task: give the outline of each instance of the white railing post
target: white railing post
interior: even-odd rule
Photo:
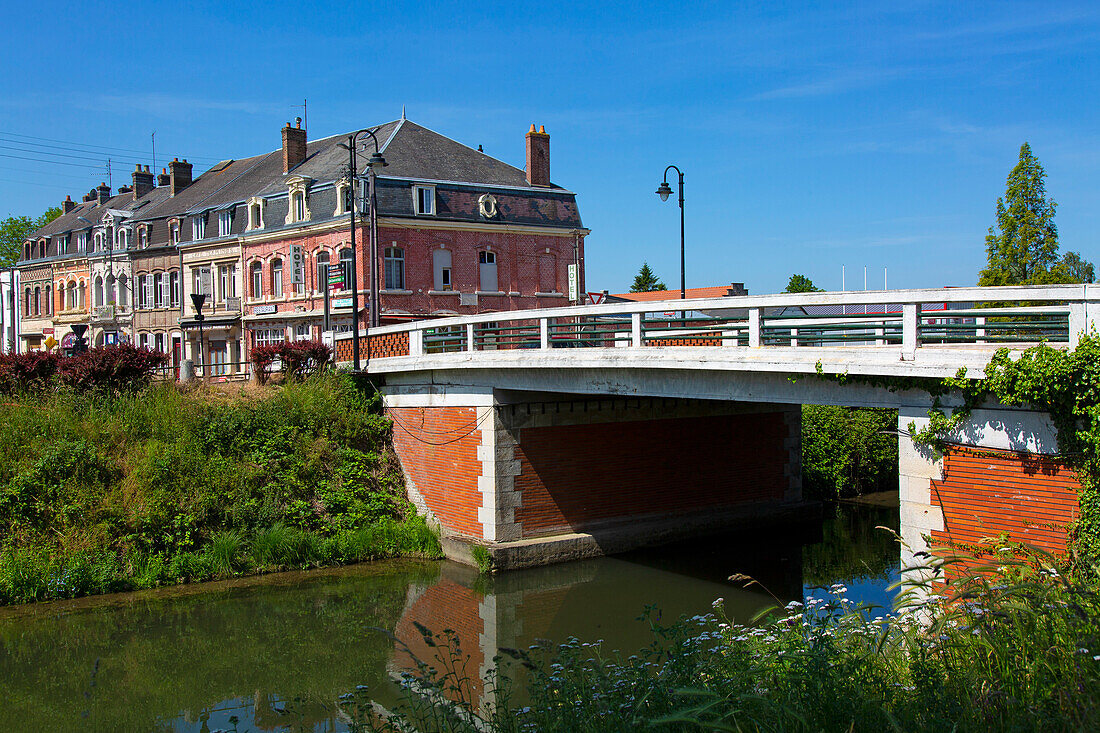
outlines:
[[[885,332],[885,326],[883,326],[875,329],[876,340],[875,341],[876,346],[882,346],[886,345]]]
[[[759,347],[761,344],[761,314],[759,308],[750,308],[748,312],[748,347]]]
[[[798,328],[790,328],[790,347],[798,347]]]
[[[416,329],[409,332],[409,356],[422,356],[424,352],[423,345],[423,341],[424,333],[423,329]]]
[[[985,327],[986,323],[986,316],[979,316],[975,318],[975,326],[976,324],[975,335],[976,343],[985,343],[985,339],[987,334]]]
[[[911,361],[915,359],[916,350],[919,346],[920,303],[907,303],[903,305],[902,326],[902,360]]]
[[[549,337],[549,319],[545,318],[539,319],[540,341],[540,348],[544,350],[550,348]]]
[[[475,347],[474,324],[466,324],[466,350],[470,352],[475,351]]]
[[[1083,333],[1087,331],[1086,314],[1086,304],[1083,302],[1070,302],[1068,305],[1069,310],[1068,323],[1068,343],[1071,349],[1075,349]]]
[[[642,335],[642,313],[633,313],[631,316],[631,346],[635,347],[639,347],[643,346]]]

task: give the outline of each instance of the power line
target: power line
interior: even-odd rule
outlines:
[[[91,157],[79,155],[75,155],[70,153],[60,153],[47,150],[38,150],[16,146],[6,145],[0,144],[0,148],[15,151],[40,155],[48,155],[57,157],[61,157],[79,160],[100,161],[105,160],[107,156],[99,157]]]
[[[14,155],[6,153],[0,153],[0,157],[31,161],[35,162],[48,163],[56,165],[62,165],[81,168],[106,171],[106,160],[101,166],[95,166],[84,163],[69,162],[45,159],[30,157]]]
[[[8,132],[0,132],[0,139],[8,137],[20,138],[24,140],[7,140],[16,143],[44,146],[37,143],[23,142],[25,141],[34,140],[43,142],[70,146],[74,152],[85,152],[89,153],[101,151],[105,153],[123,153],[144,155],[152,151],[106,146],[101,146],[20,134]],[[190,160],[201,160],[215,162],[220,162],[219,158],[207,156],[191,156]],[[78,148],[85,148],[83,151]]]

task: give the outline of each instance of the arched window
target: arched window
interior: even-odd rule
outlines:
[[[452,261],[452,254],[450,250],[440,248],[433,251],[433,276],[434,280],[433,284],[435,291],[450,291],[452,288],[451,271]]]
[[[340,264],[343,273],[344,281],[343,290],[350,290],[352,287],[352,279],[354,263],[353,258],[353,252],[349,247],[341,250],[339,254]]]
[[[37,285],[34,289],[34,312],[33,310],[35,316],[41,315],[41,290]]]
[[[105,286],[107,304],[112,305],[117,302],[116,293],[116,281],[113,274],[109,274],[106,281],[106,288]]]
[[[388,290],[405,290],[405,270],[404,253],[402,248],[396,247],[390,247],[385,249],[384,256],[384,267],[385,279],[384,288]]]
[[[117,283],[117,296],[116,303],[121,308],[127,308],[129,300],[128,295],[128,278],[124,273],[119,275]]]
[[[94,305],[99,308],[105,304],[104,283],[102,276],[96,276],[94,283]]]
[[[58,307],[62,311],[66,309],[66,290],[63,282],[58,285],[57,299]],[[27,292],[27,313],[30,313],[31,298],[30,295],[30,290],[28,287]]]
[[[316,268],[316,285],[315,290],[322,293],[327,286],[328,269],[330,258],[329,252],[324,251],[320,251],[315,254]]]
[[[74,311],[77,307],[77,294],[76,289],[77,285],[75,281],[69,281],[66,288],[68,296],[67,308]]]
[[[271,283],[272,295],[275,297],[281,297],[283,294],[283,263],[281,259],[276,259],[271,262]]]
[[[26,316],[32,315],[33,311],[32,289],[28,286],[25,290],[25,306],[24,311]]]
[[[51,286],[47,285],[45,289],[44,306],[46,315],[52,314],[53,309],[52,298],[52,293]]]
[[[148,247],[149,242],[148,237],[148,228],[144,226],[139,229],[139,246],[144,249]]]
[[[31,246],[29,242],[24,242],[24,253],[23,260],[31,260]]]
[[[77,287],[76,294],[77,292],[77,307],[83,311],[86,307],[86,294],[87,286],[85,282],[81,281]]]
[[[263,269],[262,263],[258,262],[253,262],[250,267],[251,298],[258,299],[262,298],[263,294],[262,269]]]
[[[249,229],[258,229],[263,227],[262,212],[262,205],[258,202],[253,202],[249,207]]]
[[[39,241],[39,258],[45,258],[47,253],[46,242],[45,238]]]
[[[294,220],[298,222],[305,220],[305,201],[304,192],[298,191],[293,194],[293,204]]]

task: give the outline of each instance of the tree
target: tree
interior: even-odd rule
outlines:
[[[50,207],[36,219],[25,216],[10,216],[0,222],[0,268],[12,266],[19,259],[22,249],[23,242],[35,231],[60,216],[62,212],[59,207]]]
[[[1095,269],[1093,264],[1082,259],[1079,253],[1070,251],[1064,254],[1062,260],[1055,266],[1054,271],[1058,278],[1057,282],[1070,283],[1093,283],[1095,279]]]
[[[822,292],[823,289],[815,286],[811,279],[801,274],[792,274],[786,289],[784,292],[789,293]]]
[[[660,280],[657,277],[650,268],[647,262],[643,262],[643,265],[634,280],[634,282],[630,289],[631,293],[658,291],[663,291],[667,290],[667,286]]]
[[[1008,285],[1049,283],[1056,277],[1052,270],[1058,261],[1058,235],[1054,220],[1056,202],[1046,196],[1044,180],[1046,172],[1026,141],[1021,147],[1017,164],[1008,175],[1005,196],[997,201],[996,222],[989,230],[986,240],[988,263],[980,274],[979,285]]]

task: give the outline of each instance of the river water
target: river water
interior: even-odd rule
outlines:
[[[450,562],[396,560],[330,570],[293,573],[21,607],[0,608],[0,731],[173,731],[202,733],[230,727],[235,715],[239,730],[347,731],[335,704],[339,696],[365,684],[373,703],[390,710],[401,701],[395,679],[413,665],[409,653],[430,657],[418,624],[438,632],[447,627],[458,633],[476,697],[484,695],[478,681],[501,647],[525,648],[537,640],[602,640],[601,649],[633,652],[653,639],[640,615],[652,603],[663,620],[709,612],[714,599],[723,597],[727,614],[744,623],[765,607],[823,593],[819,588],[843,582],[850,598],[888,606],[887,586],[898,578],[898,549],[891,536],[876,526],[897,527],[897,509],[844,505],[827,509],[820,525],[746,532],[586,561],[487,576]],[[747,589],[728,579],[737,572],[758,581]]]

